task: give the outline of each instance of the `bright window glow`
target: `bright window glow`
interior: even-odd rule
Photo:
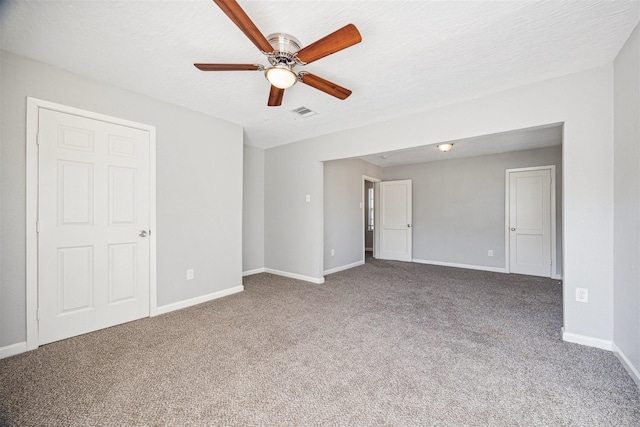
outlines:
[[[374,188],[369,188],[368,191],[368,218],[367,231],[373,231],[374,229]]]

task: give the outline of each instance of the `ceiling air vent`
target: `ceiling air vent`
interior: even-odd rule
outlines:
[[[304,118],[306,118],[317,114],[317,112],[313,111],[306,107],[302,106],[291,111],[294,113]]]

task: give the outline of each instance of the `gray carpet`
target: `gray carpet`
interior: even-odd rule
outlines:
[[[245,278],[245,292],[179,311],[47,345],[37,350],[0,361],[0,422],[12,426],[131,426],[135,425],[342,426],[390,425],[395,426],[640,426],[640,393],[613,353],[560,341],[562,285],[548,279],[376,260],[360,267],[328,276],[325,285],[314,285],[263,273]]]

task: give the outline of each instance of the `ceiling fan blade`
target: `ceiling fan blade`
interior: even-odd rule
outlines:
[[[274,49],[266,38],[255,25],[235,0],[213,0],[220,8],[236,25],[249,39],[257,48],[263,52],[268,53],[273,52]]]
[[[284,93],[284,89],[281,89],[276,87],[272,85],[271,88],[268,101],[268,106],[280,106],[282,103],[282,101]]]
[[[334,53],[358,43],[363,39],[354,24],[349,24],[306,47],[303,48],[297,52],[297,56],[300,61],[307,64]]]
[[[309,73],[300,73],[300,78],[302,82],[308,85],[340,99],[343,100],[351,95],[352,91],[319,77]]]
[[[194,66],[199,69],[203,71],[257,71],[263,68],[259,65],[249,64],[222,64],[200,63],[195,63]]]

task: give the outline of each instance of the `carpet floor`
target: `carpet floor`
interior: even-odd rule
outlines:
[[[46,345],[34,351],[0,360],[0,424],[8,426],[354,426],[640,426],[640,392],[613,353],[561,341],[562,285],[549,279],[371,259],[362,266],[328,276],[322,286],[266,274],[245,277],[245,292],[179,311],[134,322]]]

